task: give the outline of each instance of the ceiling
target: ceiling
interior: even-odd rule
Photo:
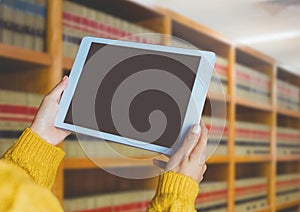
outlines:
[[[300,0],[213,0],[209,1],[193,0],[181,1],[183,0],[133,0],[139,3],[149,6],[157,6],[166,8],[174,11],[198,22],[222,34],[236,44],[245,44],[254,48],[277,60],[280,66],[284,67],[290,71],[300,75]]]

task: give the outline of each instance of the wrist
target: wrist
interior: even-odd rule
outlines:
[[[51,140],[47,134],[47,133],[43,131],[43,130],[38,127],[37,128],[34,124],[30,126],[29,129],[40,137],[45,141],[50,144],[55,146],[55,145]]]

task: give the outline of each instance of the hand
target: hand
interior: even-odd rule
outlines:
[[[66,75],[61,82],[46,96],[44,98],[34,119],[30,127],[31,130],[37,134],[46,141],[51,144],[56,145],[63,141],[70,133],[70,132],[65,130],[59,129],[54,126],[54,121],[58,108],[58,104],[60,100],[61,96],[63,92],[67,86],[68,81],[68,77]]]
[[[160,160],[154,159],[153,163],[157,166],[166,170],[167,171],[171,171],[179,173],[188,176],[192,178],[199,183],[202,181],[205,172],[207,167],[205,163],[206,153],[206,148],[208,135],[208,131],[204,123],[201,121],[201,128],[199,125],[195,125],[191,128],[186,136],[182,145],[175,154],[171,157],[167,163]]]

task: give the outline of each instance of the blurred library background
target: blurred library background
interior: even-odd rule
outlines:
[[[197,211],[214,211],[293,212],[300,211],[300,8],[300,1],[288,0],[205,1],[145,0],[126,1],[122,0],[0,0],[0,151],[1,155],[9,148],[25,127],[29,126],[43,97],[65,75],[70,73],[75,56],[82,37],[87,35],[121,40],[125,37],[130,41],[187,48],[194,47],[215,52],[217,57],[213,75],[202,117],[210,130],[208,146],[219,141],[220,128],[222,136],[215,152],[207,161],[208,168],[204,178],[200,185],[200,192],[194,205]],[[60,147],[66,152],[66,156],[61,164],[53,191],[68,212],[99,211],[119,211],[130,212],[145,211],[155,192],[157,177],[145,179],[129,179],[116,176],[98,168],[86,155],[82,149],[75,135],[70,135]],[[151,169],[152,164],[140,162],[136,164],[130,164],[109,154],[101,153],[101,142],[88,138],[85,145],[92,153],[91,157],[101,161],[106,169],[144,170]],[[114,144],[113,148],[132,158],[144,158],[151,157],[152,153]],[[212,116],[211,104],[215,105],[226,106],[225,116],[217,113]],[[171,39],[172,35],[178,39]]]

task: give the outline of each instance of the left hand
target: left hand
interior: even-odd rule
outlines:
[[[56,145],[63,141],[70,133],[70,132],[62,129],[56,128],[54,125],[54,120],[57,112],[60,99],[63,92],[67,86],[68,81],[68,77],[66,75],[61,82],[46,96],[44,98],[34,119],[30,127],[31,130],[37,134],[42,138],[49,143],[53,145]]]

